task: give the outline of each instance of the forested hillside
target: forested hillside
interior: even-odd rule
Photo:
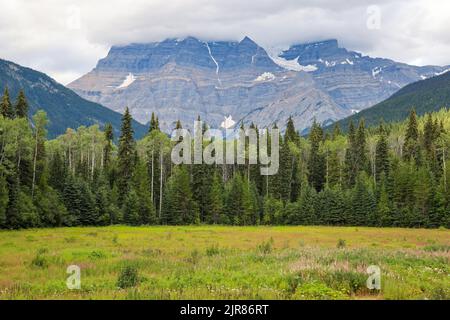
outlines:
[[[279,224],[429,227],[449,226],[450,198],[449,184],[450,180],[450,111],[444,110],[418,118],[413,110],[406,122],[366,129],[364,120],[358,124],[350,123],[347,135],[343,135],[338,125],[331,134],[326,134],[318,124],[314,124],[308,138],[300,138],[290,118],[280,144],[280,170],[275,176],[260,176],[259,165],[173,165],[170,155],[173,143],[159,128],[158,118],[153,115],[148,134],[142,139],[135,142],[128,109],[123,117],[119,144],[115,146],[112,128],[108,125],[103,133],[97,125],[70,130],[53,140],[47,140],[47,116],[41,110],[34,115],[32,127],[26,117],[26,99],[23,95],[16,106],[2,100],[0,122],[0,226],[9,229],[50,226],[105,225],[122,223],[131,225],[152,224],[230,224],[234,225]]]
[[[423,115],[429,112],[434,112],[440,110],[441,108],[450,106],[450,71],[444,74],[410,84],[401,89],[389,98],[382,102],[338,122],[343,128],[347,128],[350,121],[357,122],[364,118],[368,126],[377,125],[382,118],[385,122],[402,121],[408,117],[411,107],[414,107],[418,115]]]
[[[30,116],[41,109],[45,111],[49,120],[47,127],[49,137],[53,138],[65,132],[67,128],[77,128],[82,125],[89,125],[98,124],[102,126],[107,123],[111,123],[115,132],[119,132],[120,126],[121,114],[120,114],[98,104],[84,99],[71,90],[60,84],[45,74],[29,68],[23,67],[12,62],[0,59],[0,91],[7,90],[13,103],[20,91],[24,91],[28,99],[29,109],[28,111]],[[133,120],[133,126],[136,131],[136,135],[140,137],[144,136],[146,131],[143,125]]]

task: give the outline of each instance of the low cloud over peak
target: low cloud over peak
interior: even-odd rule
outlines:
[[[99,58],[104,57],[112,45],[122,45],[130,43],[159,41],[169,38],[197,37],[206,40],[227,40],[240,41],[247,36],[262,46],[268,47],[331,39],[338,39],[340,46],[374,56],[386,57],[399,61],[421,65],[429,64],[450,65],[450,21],[448,17],[450,3],[445,0],[399,0],[393,1],[353,0],[345,1],[323,0],[253,0],[249,1],[227,0],[160,0],[127,2],[115,0],[88,1],[48,0],[33,2],[22,0],[11,1],[0,0],[0,5],[5,13],[0,20],[0,57],[46,72],[60,82],[67,83],[93,68]]]

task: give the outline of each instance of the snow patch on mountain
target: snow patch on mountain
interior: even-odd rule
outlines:
[[[275,75],[269,72],[264,72],[264,73],[257,77],[254,81],[257,82],[271,81],[275,79],[276,78]]]
[[[450,68],[446,69],[441,72],[436,72],[435,75],[438,76],[443,74],[449,71],[450,71]]]
[[[274,62],[281,67],[287,70],[295,71],[299,71],[312,72],[317,70],[318,69],[316,65],[301,65],[298,60],[298,56],[296,59],[291,60],[287,60],[283,58],[279,57],[271,57]]]
[[[270,47],[266,49],[266,51],[273,62],[284,69],[292,71],[296,71],[313,72],[317,70],[318,69],[316,65],[301,65],[299,61],[299,56],[295,59],[289,60],[280,57],[283,51],[287,50],[287,48],[279,47]]]
[[[122,83],[122,84],[117,87],[117,89],[120,89],[125,88],[132,84],[136,79],[134,75],[131,73],[129,73],[125,79]]]
[[[354,62],[350,60],[347,58],[347,59],[341,62],[341,64],[346,64],[353,65],[354,63]]]
[[[382,67],[376,67],[372,69],[372,75],[374,79],[382,70]]]
[[[208,43],[206,41],[205,44],[207,48],[209,55],[214,63],[215,63],[216,67],[216,73],[218,76],[219,72],[219,65],[215,58],[213,56],[211,52],[211,50]]]

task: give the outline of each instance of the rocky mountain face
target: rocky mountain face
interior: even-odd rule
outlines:
[[[443,71],[443,67],[415,67],[385,59],[371,58],[339,47],[336,40],[297,45],[275,55],[269,55],[266,50],[247,37],[239,42],[207,42],[191,37],[182,40],[170,39],[160,42],[112,47],[106,58],[101,59],[92,71],[72,83],[68,86],[83,97],[122,113],[128,105],[134,118],[141,123],[148,123],[152,112],[156,112],[163,130],[170,131],[178,120],[190,128],[198,115],[213,127],[218,127],[226,115],[231,115],[236,122],[254,123],[261,127],[277,124],[283,128],[288,117],[292,116],[297,127],[301,130],[308,128],[314,119],[323,124],[329,124],[383,100],[402,87],[407,84]]]
[[[46,111],[49,120],[48,129],[48,133],[49,137],[53,138],[61,134],[65,133],[67,128],[77,129],[80,125],[89,126],[95,124],[103,126],[107,123],[111,123],[115,132],[116,138],[120,133],[121,121],[122,115],[98,104],[84,99],[71,90],[60,84],[45,74],[19,65],[12,62],[0,59],[0,97],[5,87],[8,87],[11,99],[14,104],[17,95],[21,89],[23,89],[29,104],[29,113],[30,117],[41,109]],[[134,121],[133,126],[136,137],[142,137],[148,130],[146,126]]]

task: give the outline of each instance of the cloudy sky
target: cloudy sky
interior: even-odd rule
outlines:
[[[446,0],[248,0],[138,0],[131,1],[115,0],[42,0],[38,1],[20,0],[0,0],[1,15],[0,22],[0,57],[45,72],[62,83],[67,84],[93,68],[98,60],[106,55],[110,46],[116,44],[158,41],[170,37],[196,36],[205,40],[241,40],[246,34],[263,46],[285,46],[290,44],[334,38],[338,39],[341,46],[373,56],[385,57],[404,62],[420,65],[431,64],[450,65],[450,1]]]

